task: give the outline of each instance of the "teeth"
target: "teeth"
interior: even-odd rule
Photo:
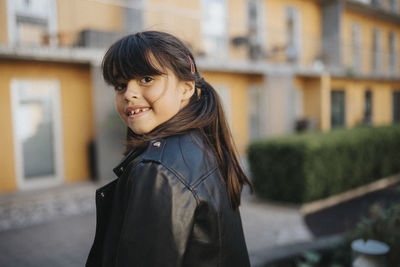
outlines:
[[[130,115],[137,114],[140,112],[143,112],[149,110],[149,108],[144,108],[142,109],[131,110],[128,114]]]

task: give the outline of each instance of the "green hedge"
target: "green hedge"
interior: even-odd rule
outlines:
[[[333,130],[327,133],[307,133],[258,141],[250,144],[248,151],[248,156],[252,180],[257,194],[268,199],[298,203],[303,203],[322,198],[342,192],[400,172],[400,124],[390,126],[372,127],[360,127],[348,129]]]

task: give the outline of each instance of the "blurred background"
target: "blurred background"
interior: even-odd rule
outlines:
[[[0,133],[1,154],[0,159],[0,234],[0,260],[1,266],[82,266],[91,244],[94,233],[94,189],[116,178],[113,169],[122,157],[125,128],[114,109],[113,90],[104,84],[100,69],[101,60],[107,47],[124,35],[144,30],[162,30],[173,34],[184,40],[192,50],[201,73],[216,89],[221,96],[238,150],[247,171],[254,170],[247,154],[250,144],[257,141],[295,135],[299,132],[327,133],[337,128],[346,129],[362,126],[389,126],[400,121],[400,0],[109,0],[0,0],[0,124],[3,129]],[[288,211],[295,216],[292,229],[301,229],[298,240],[295,233],[283,232],[276,223],[279,242],[269,244],[268,249],[284,244],[314,240],[316,235],[304,222],[300,208],[300,202],[286,206],[259,206],[243,211],[244,225],[252,262],[257,255],[267,254],[262,239],[252,242],[252,238],[261,238],[259,232],[274,228],[258,216],[269,210],[277,211],[272,216]],[[21,238],[44,243],[49,240],[42,250],[25,247],[25,253],[38,260],[18,264],[18,256],[12,253],[22,249]],[[395,168],[389,173],[384,173],[385,177],[400,172]],[[51,229],[59,234],[46,235]],[[47,224],[46,228],[30,228]],[[53,252],[56,243],[59,253]],[[265,239],[276,240],[264,234]],[[285,187],[291,187],[290,180]],[[253,233],[250,228],[259,229]],[[258,222],[261,228],[254,227]]]

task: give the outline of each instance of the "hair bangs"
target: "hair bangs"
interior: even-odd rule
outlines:
[[[104,57],[102,63],[102,68],[104,80],[109,84],[114,86],[119,84],[123,81],[129,81],[129,80],[148,75],[160,75],[165,74],[164,70],[165,68],[163,59],[156,53],[154,53],[152,47],[142,38],[136,35],[130,35],[116,42],[109,48]]]

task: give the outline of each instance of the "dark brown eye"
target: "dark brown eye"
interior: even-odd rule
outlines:
[[[149,76],[145,76],[141,78],[140,81],[142,83],[148,83],[154,80],[153,79],[153,78]]]
[[[126,89],[126,84],[122,84],[124,83],[115,85],[115,87],[114,87],[116,91],[122,91]]]

